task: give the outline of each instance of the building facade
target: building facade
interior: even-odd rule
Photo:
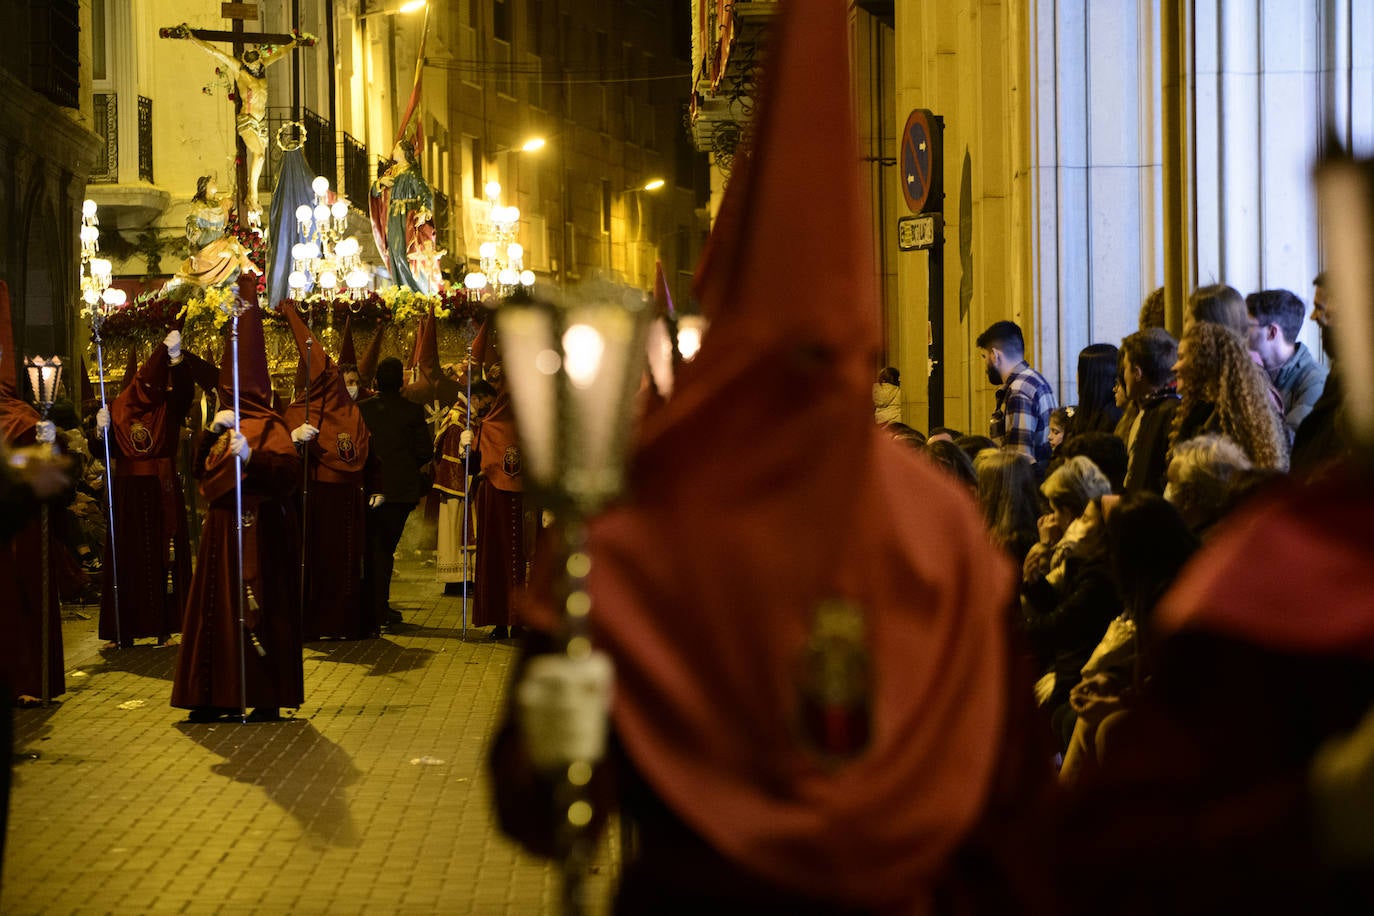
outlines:
[[[1075,403],[1077,353],[1091,342],[1115,342],[1135,328],[1142,299],[1156,287],[1165,287],[1171,326],[1177,332],[1186,295],[1198,285],[1224,281],[1245,292],[1283,286],[1307,297],[1322,261],[1312,169],[1332,137],[1360,155],[1374,154],[1374,2],[1367,0],[1026,0],[1017,3],[990,0],[854,0],[850,31],[864,167],[870,176],[886,334],[883,362],[902,368],[905,418],[918,428],[938,423],[981,433],[993,399],[973,340],[994,320],[1015,319],[1026,333],[1029,357],[1054,384],[1063,403]],[[780,0],[751,0],[733,5],[696,0],[692,13],[699,124],[741,120],[743,82],[730,80],[732,41],[753,42],[752,25]],[[900,250],[898,221],[913,215],[903,195],[902,144],[910,114],[922,108],[943,120],[942,245],[932,249]],[[704,150],[718,144],[714,126],[696,132]],[[724,90],[711,84],[711,73],[725,70]],[[1302,338],[1316,349],[1317,333],[1309,326]]]

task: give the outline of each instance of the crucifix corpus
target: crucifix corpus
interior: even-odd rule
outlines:
[[[256,224],[261,211],[258,199],[258,184],[265,162],[268,148],[266,67],[288,55],[296,46],[309,47],[316,45],[317,37],[293,29],[290,34],[245,33],[244,19],[258,19],[257,5],[253,3],[223,3],[222,15],[233,20],[233,31],[193,29],[187,23],[159,30],[160,37],[187,40],[219,61],[233,82],[237,133],[236,154],[237,199],[240,213],[247,214],[248,224]],[[227,53],[211,42],[231,43],[232,53]],[[250,36],[254,41],[250,47],[246,42]]]

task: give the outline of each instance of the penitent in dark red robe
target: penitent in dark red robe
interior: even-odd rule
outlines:
[[[238,583],[235,490],[237,460],[227,452],[228,434],[206,433],[198,449],[195,465],[208,508],[201,534],[197,563],[186,603],[171,702],[174,707],[237,709],[243,701],[249,707],[299,707],[303,699],[302,646],[295,563],[282,560],[298,556],[298,522],[293,498],[300,481],[301,465],[283,419],[272,410],[259,308],[250,308],[239,320],[241,431],[253,451],[242,476],[244,563],[244,579],[252,598],[245,607],[241,626],[237,596]],[[221,368],[220,402],[233,404],[231,361],[227,348]],[[246,682],[240,675],[240,648],[247,645],[243,654]]]
[[[172,367],[165,347],[158,347],[110,406],[115,560],[105,551],[99,637],[126,645],[137,638],[154,637],[162,640],[179,630],[183,603],[191,578],[191,561],[186,510],[181,481],[176,468],[181,422],[194,396],[193,366],[184,359]],[[115,609],[113,580],[118,567],[118,615]]]
[[[362,565],[366,549],[365,498],[380,489],[380,468],[370,449],[370,434],[355,401],[349,397],[338,368],[292,307],[283,308],[302,355],[301,366],[304,370],[308,340],[311,357],[307,381],[286,411],[286,425],[293,429],[307,422],[319,429],[319,435],[310,443],[306,458],[309,478],[302,523],[304,562],[299,555],[290,559],[304,570],[303,638],[308,641],[324,637],[363,638],[374,634],[380,626],[370,602],[364,600]]]

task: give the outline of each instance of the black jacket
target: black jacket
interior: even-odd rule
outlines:
[[[1180,404],[1179,394],[1170,386],[1155,392],[1143,404],[1124,488],[1129,493],[1148,491],[1162,495],[1166,484],[1167,456],[1170,433],[1175,412]]]
[[[433,458],[433,440],[422,406],[408,401],[398,393],[381,393],[360,403],[359,408],[371,435],[370,447],[381,463],[381,491],[388,502],[416,503],[425,495],[429,485],[421,470]]]

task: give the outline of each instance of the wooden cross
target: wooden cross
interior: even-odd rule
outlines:
[[[176,39],[196,38],[208,50],[218,56],[222,55],[203,43],[216,42],[228,42],[231,46],[234,66],[242,62],[250,35],[245,31],[244,20],[258,20],[258,5],[254,2],[222,2],[221,7],[222,17],[233,21],[232,30],[189,29],[178,26],[159,29],[160,37]],[[235,155],[236,169],[236,204],[240,220],[244,220],[248,202],[256,200],[256,188],[249,189],[249,158],[243,135],[241,120],[244,101],[242,87],[236,80],[234,96],[236,131]],[[259,32],[251,34],[254,44],[295,45],[313,46],[313,40],[303,40],[296,34],[279,34]]]

